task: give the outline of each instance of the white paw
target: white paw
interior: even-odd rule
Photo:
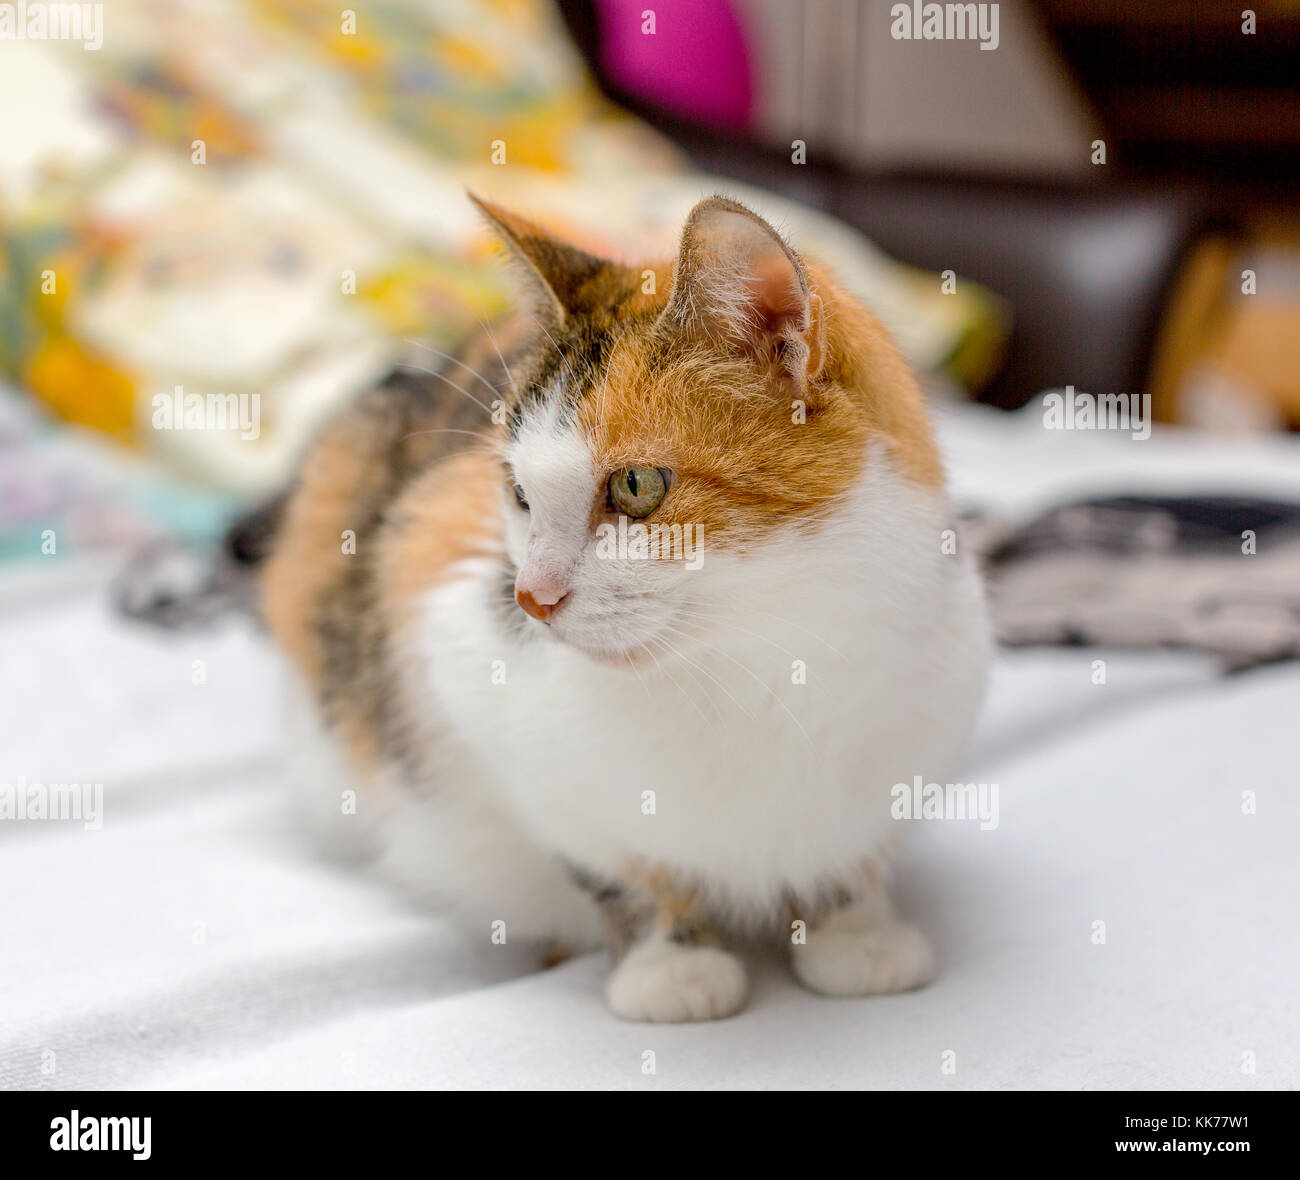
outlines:
[[[831,927],[810,932],[806,944],[793,946],[793,969],[799,980],[811,990],[831,996],[859,996],[904,991],[920,987],[930,981],[934,973],[934,955],[928,941],[916,927],[903,923],[889,922],[865,929],[856,930]]]
[[[607,983],[607,999],[614,1014],[629,1021],[675,1022],[717,1019],[735,1014],[743,1005],[748,992],[748,982],[744,967],[736,957],[719,949],[706,946],[686,946],[655,938],[632,949],[613,971]]]

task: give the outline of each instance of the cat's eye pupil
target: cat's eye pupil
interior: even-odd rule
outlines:
[[[631,468],[627,474],[626,481],[629,492],[634,497],[638,495],[638,486],[635,468]]]

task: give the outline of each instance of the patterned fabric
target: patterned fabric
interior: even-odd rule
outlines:
[[[941,296],[938,279],[897,266],[839,223],[760,193],[691,172],[667,143],[602,100],[544,0],[441,0],[357,3],[349,8],[314,0],[116,0],[104,8],[103,46],[93,53],[69,42],[5,42],[0,56],[0,375],[35,395],[57,415],[164,457],[175,472],[250,496],[264,495],[283,482],[308,434],[333,408],[387,371],[416,338],[440,350],[505,308],[508,297],[491,243],[464,195],[467,186],[609,254],[671,253],[685,213],[699,196],[722,187],[788,225],[808,253],[829,259],[875,307],[919,365],[935,368],[964,356],[988,295]],[[261,398],[256,438],[226,429],[160,429],[154,418],[155,397],[182,393]]]
[[[1123,648],[1191,647],[1222,656],[1232,669],[1300,656],[1300,505],[1221,497],[1177,499],[1119,497],[1066,505],[1000,537],[989,521],[975,523],[983,537],[990,601],[1000,639],[1008,645],[1076,645]]]
[[[100,434],[54,426],[38,407],[0,384],[0,562],[24,560],[35,563],[112,551],[136,551],[172,538],[201,546],[219,538],[238,501],[219,489],[190,486],[165,477],[142,457],[109,445]]]

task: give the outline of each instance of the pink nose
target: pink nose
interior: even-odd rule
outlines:
[[[529,616],[549,624],[551,616],[567,597],[567,591],[556,592],[538,587],[535,591],[528,589],[517,583],[515,593],[516,602]]]

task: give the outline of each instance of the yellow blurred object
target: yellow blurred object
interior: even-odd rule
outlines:
[[[348,34],[339,32],[329,37],[325,43],[328,51],[340,58],[357,63],[370,63],[379,60],[384,54],[381,46],[356,34]]]
[[[1161,329],[1150,381],[1155,416],[1158,420],[1223,429],[1300,427],[1300,282],[1300,236],[1291,227],[1264,227],[1242,243],[1212,236],[1201,243],[1183,267]]]
[[[441,59],[463,73],[477,72],[485,78],[492,78],[500,74],[503,64],[499,54],[494,55],[478,44],[467,39],[448,36],[439,49]]]
[[[48,338],[31,357],[24,375],[25,384],[61,418],[108,434],[125,443],[134,443],[135,383],[132,378],[86,350],[70,337]]]
[[[468,334],[480,314],[490,322],[506,311],[511,304],[503,288],[491,282],[492,271],[480,261],[478,273],[468,264],[440,265],[428,258],[412,257],[403,260],[374,281],[363,285],[358,292],[379,318],[386,332],[395,337],[424,336],[431,322],[454,324],[459,320],[465,321],[455,334]]]

